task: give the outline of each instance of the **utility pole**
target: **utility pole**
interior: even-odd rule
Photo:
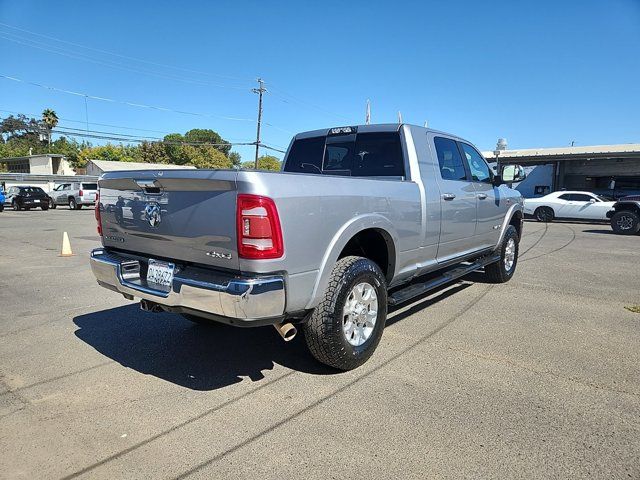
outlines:
[[[255,156],[255,169],[258,170],[258,162],[260,139],[261,122],[262,114],[262,107],[263,93],[267,91],[264,87],[264,81],[260,78],[258,78],[259,88],[252,89],[252,93],[257,93],[259,96],[258,114],[257,127],[256,147]]]

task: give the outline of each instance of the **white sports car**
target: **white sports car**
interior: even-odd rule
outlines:
[[[550,222],[555,218],[564,218],[609,221],[605,214],[613,208],[615,202],[607,200],[593,193],[577,191],[557,191],[542,197],[536,198],[529,198],[524,200],[524,214],[533,215],[538,221],[545,222]]]

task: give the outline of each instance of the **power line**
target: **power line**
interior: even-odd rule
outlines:
[[[57,128],[53,130],[53,133],[60,135],[66,135],[74,137],[82,137],[117,141],[143,143],[158,143],[172,145],[208,146],[232,146],[239,145],[248,146],[255,145],[255,142],[226,142],[222,143],[200,142],[170,141],[156,138],[146,137],[142,137],[124,136],[120,134],[113,134],[109,132],[103,132],[89,131],[89,133],[83,130],[74,129],[78,131],[69,131],[68,127],[64,128]]]
[[[233,80],[244,81],[248,81],[250,80],[231,76],[212,73],[159,63],[138,58],[124,55],[72,42],[47,35],[31,31],[0,22],[0,25],[12,29],[40,37],[85,49],[121,58],[144,63],[151,65],[204,75]]]
[[[273,93],[277,96],[281,97],[286,104],[291,102],[317,110],[323,112],[332,116],[341,118],[341,119],[349,121],[350,119],[343,115],[336,113],[314,104],[300,99],[276,88],[273,88],[272,84],[269,84],[270,90]]]
[[[78,137],[116,141],[142,143],[153,143],[169,145],[207,146],[211,147],[222,146],[254,146],[257,142],[230,142],[222,143],[170,141],[159,139],[129,138],[122,138],[122,136],[115,136],[111,135],[106,132],[86,133],[82,131],[71,132],[56,128],[52,132],[61,135],[66,135],[74,137]],[[274,147],[261,142],[259,146],[263,148],[281,153],[286,153],[286,151]],[[101,135],[98,133],[106,133]]]
[[[50,46],[34,40],[22,38],[10,33],[0,31],[0,38],[19,44],[34,48],[40,49],[48,52],[101,65],[113,68],[116,68],[137,73],[145,74],[167,79],[184,82],[197,85],[242,90],[248,90],[248,87],[226,85],[182,77],[176,75],[159,73],[150,70],[127,66],[120,63],[95,59],[81,53],[70,53],[57,46]]]
[[[110,103],[116,103],[134,107],[150,109],[188,115],[222,119],[234,121],[243,121],[254,122],[254,119],[234,117],[225,116],[207,113],[177,110],[166,107],[137,103],[96,96],[50,86],[30,81],[23,80],[18,78],[2,74],[0,74],[0,78],[7,79],[15,82],[22,83],[53,91],[55,91],[72,95]]]

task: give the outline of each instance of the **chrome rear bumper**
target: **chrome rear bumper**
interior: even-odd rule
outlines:
[[[254,326],[273,323],[284,316],[286,301],[284,276],[278,275],[243,277],[190,266],[175,272],[172,285],[164,290],[149,286],[141,272],[146,271],[146,259],[108,251],[102,247],[91,251],[90,262],[93,273],[101,286],[120,293],[128,297],[138,297],[161,305],[169,310],[182,311],[196,314],[201,313],[208,317],[235,325]]]

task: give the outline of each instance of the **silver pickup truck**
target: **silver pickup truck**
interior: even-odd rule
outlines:
[[[522,229],[523,201],[520,194],[504,185],[525,178],[521,167],[506,167],[496,176],[473,144],[455,136],[417,126],[391,124],[332,128],[297,134],[290,144],[280,172],[229,170],[176,170],[111,172],[101,176],[95,213],[103,246],[91,252],[90,264],[99,284],[130,299],[140,298],[143,310],[176,312],[193,321],[248,326],[274,325],[285,340],[290,340],[301,327],[310,352],[322,363],[345,370],[360,366],[372,355],[383,333],[388,306],[399,304],[481,268],[491,282],[507,282],[515,272]]]

